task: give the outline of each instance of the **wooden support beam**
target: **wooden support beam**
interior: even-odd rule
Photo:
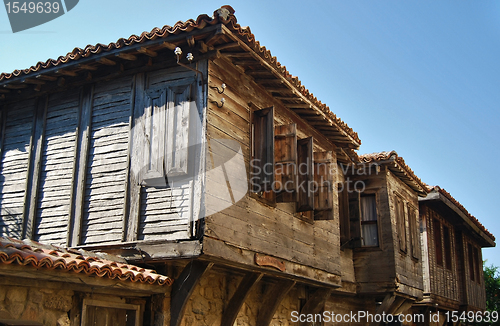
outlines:
[[[257,76],[266,77],[266,76],[270,77],[274,76],[269,71],[265,70],[248,70],[247,69],[246,74],[253,76]]]
[[[210,270],[213,265],[214,264],[197,260],[193,260],[184,268],[180,276],[175,281],[172,287],[171,297],[170,320],[170,326],[179,326],[181,322],[187,302],[196,286],[205,273]]]
[[[137,60],[137,56],[129,53],[117,53],[116,56],[122,59],[130,61],[134,61]]]
[[[250,53],[246,52],[224,52],[223,54],[226,56],[237,58],[250,58],[253,56]]]
[[[38,75],[34,77],[37,79],[48,81],[56,81],[58,77],[45,75]]]
[[[56,70],[55,73],[61,75],[73,77],[75,77],[79,75],[75,72],[74,71],[66,70],[58,69],[60,70]]]
[[[201,39],[198,43],[198,47],[200,52],[203,53],[207,53],[209,49],[208,48],[208,47],[204,41],[202,40]]]
[[[86,70],[90,70],[93,71],[98,70],[98,68],[87,64],[80,64],[79,63],[78,68]]]
[[[29,78],[27,78],[22,82],[28,84],[40,85],[44,85],[46,82],[42,80],[33,79]]]
[[[309,104],[300,104],[288,103],[284,103],[285,107],[286,105],[287,107],[293,109],[291,110],[298,108],[311,108],[313,107]]]
[[[221,50],[234,48],[238,48],[239,46],[239,44],[237,43],[225,43],[227,44],[220,45],[215,47],[216,50]],[[224,54],[223,52],[222,54]]]
[[[139,52],[146,55],[150,57],[157,57],[158,53],[145,47],[141,47],[138,51]]]
[[[116,62],[107,58],[101,57],[103,58],[101,58],[97,60],[98,62],[103,64],[105,65],[112,66],[116,65]]]
[[[321,313],[322,310],[326,301],[330,296],[333,290],[334,289],[328,288],[318,288],[312,296],[308,299],[306,303],[303,307],[300,313],[305,315],[312,314]],[[307,322],[302,322],[299,326],[308,326],[313,325],[313,323]]]
[[[33,239],[34,233],[39,185],[41,170],[41,165],[42,151],[45,131],[48,102],[48,97],[46,96],[37,99],[37,103],[35,108],[32,132],[30,144],[29,162],[27,175],[26,188],[24,202],[23,227],[22,238]]]
[[[226,309],[225,310],[222,317],[221,326],[233,326],[233,325],[242,306],[248,296],[251,289],[259,282],[263,275],[262,273],[254,273],[250,272],[243,278],[238,287],[236,291],[231,298]]]
[[[259,84],[282,84],[282,81],[276,78],[254,78],[254,81]]]
[[[261,66],[261,65],[258,61],[252,60],[235,60],[231,62],[235,65],[248,66]],[[224,54],[223,52],[222,54]]]
[[[190,35],[186,40],[189,47],[194,47],[195,45],[195,40],[193,35]]]
[[[67,246],[71,248],[80,244],[81,233],[83,214],[83,209],[87,174],[88,154],[90,149],[91,127],[94,91],[93,86],[85,86],[82,91],[80,99],[80,113],[78,130],[76,142],[76,155],[74,163],[72,183],[71,198],[69,214],[67,241]]]
[[[161,43],[160,46],[163,47],[167,48],[173,51],[177,46],[175,44],[168,42],[164,41],[166,42]]]
[[[258,313],[256,325],[263,326],[268,326],[272,319],[275,312],[281,303],[281,302],[287,294],[293,287],[296,283],[295,281],[285,280],[273,285],[269,288],[264,295],[259,313]]]
[[[16,90],[20,89],[24,89],[27,88],[27,85],[25,84],[6,84],[2,86],[5,87],[3,88]]]
[[[9,94],[10,92],[10,90],[6,89],[0,89],[0,94]]]

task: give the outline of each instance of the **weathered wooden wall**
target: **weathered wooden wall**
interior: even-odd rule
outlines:
[[[461,275],[464,286],[464,296],[461,303],[464,304],[473,309],[486,309],[486,296],[484,280],[484,275],[482,271],[482,255],[481,248],[472,237],[471,237],[463,232],[459,235],[461,238],[461,244],[458,250],[458,255],[463,254],[464,268]],[[470,269],[469,268],[470,260],[468,252],[468,243],[479,252],[477,258],[479,265],[475,267],[474,280],[471,279]]]
[[[201,177],[177,179],[170,189],[159,189],[139,186],[146,161],[145,148],[154,140],[146,138],[144,125],[146,104],[145,95],[152,90],[164,91],[183,83],[195,85],[188,106],[196,107],[200,127],[204,110],[205,92],[204,87],[195,83],[197,76],[195,72],[179,67],[175,67],[98,81],[56,93],[5,105],[1,108],[0,173],[0,234],[20,238],[29,238],[46,243],[66,246],[95,245],[112,242],[150,240],[171,240],[188,239],[192,236],[193,214],[199,214],[200,200],[196,201],[197,208],[193,208],[193,192],[201,187]],[[189,144],[200,143],[202,131],[198,126],[189,138]],[[202,147],[198,146],[192,160],[199,158]],[[206,64],[200,62],[199,67],[206,70]],[[200,169],[202,164],[198,162],[193,169]],[[177,130],[182,130],[181,126],[173,126]],[[190,174],[200,174],[190,170]]]
[[[402,293],[416,297],[422,297],[423,285],[423,281],[421,257],[421,250],[418,209],[418,197],[414,190],[413,190],[400,179],[388,170],[387,176],[387,180],[392,229],[393,231],[393,242],[388,244],[394,248],[395,269],[397,282],[399,287],[398,291]],[[405,225],[399,229],[396,213],[396,206],[395,201],[397,196],[402,200],[404,207],[404,221]],[[402,228],[406,234],[406,250],[403,251],[400,247],[397,235]],[[411,221],[417,229],[412,235],[412,231]]]
[[[379,239],[379,246],[375,248],[369,247],[354,248],[354,261],[356,280],[360,286],[360,291],[366,293],[377,293],[394,290],[394,291],[414,297],[421,297],[423,288],[421,259],[413,257],[411,249],[411,239],[408,209],[408,205],[417,209],[412,217],[418,226],[418,209],[417,194],[389,170],[383,167],[380,171],[373,169],[357,170],[361,171],[370,171],[366,175],[353,173],[350,177],[355,181],[362,181],[365,187],[363,194],[375,194],[376,198]],[[396,210],[396,196],[402,199],[406,220],[402,229],[406,232],[407,247],[406,252],[400,249],[398,234],[400,228],[397,221]],[[420,252],[420,240],[417,238],[418,249]]]
[[[421,218],[425,219],[428,254],[429,276],[429,283],[430,287],[428,290],[438,304],[449,306],[455,305],[457,309],[461,299],[461,287],[459,284],[460,273],[457,252],[457,248],[455,234],[453,226],[442,217],[441,215],[431,208],[421,205]],[[451,243],[447,244],[443,244],[443,254],[445,254],[444,250],[444,246],[450,246],[452,266],[448,268],[444,260],[442,264],[438,264],[436,257],[436,246],[434,234],[437,225],[441,228],[444,225],[448,226],[451,234]],[[432,222],[437,219],[440,223],[439,226]],[[440,240],[443,241],[442,237]]]
[[[340,276],[340,256],[338,214],[336,210],[334,220],[308,222],[296,212],[295,203],[284,203],[270,204],[248,193],[244,198],[228,208],[207,217],[205,229],[204,250],[206,254],[228,259],[240,263],[254,265],[253,257],[248,257],[241,253],[231,254],[240,250],[267,254],[290,263],[288,272],[301,273],[306,277],[317,278],[321,271]],[[223,96],[209,87],[209,100],[207,118],[207,136],[209,143],[216,142],[219,138],[235,140],[241,147],[246,170],[249,177],[250,141],[250,124],[251,105],[263,109],[274,105],[275,115],[274,126],[296,123],[298,139],[314,136],[314,151],[328,151],[334,149],[334,145],[292,112],[284,107],[231,63],[223,57],[209,62],[209,86],[220,86],[224,82],[227,86]],[[221,190],[227,187],[226,182],[221,183],[221,188],[211,187],[209,183],[218,181],[207,178],[206,202],[221,200]],[[225,105],[219,109],[213,101],[220,102],[221,97],[225,98]],[[313,268],[303,268],[299,271],[294,264]],[[338,284],[338,280],[324,280]],[[210,159],[207,164],[212,165]]]
[[[389,203],[388,188],[386,176],[390,172],[383,170],[377,173],[371,173],[370,175],[350,176],[355,181],[362,180],[365,186],[364,194],[375,194],[376,198],[379,241],[379,248],[354,248],[354,263],[356,279],[360,287],[360,292],[385,292],[387,288],[393,284],[396,276],[395,268],[393,240],[394,236]]]

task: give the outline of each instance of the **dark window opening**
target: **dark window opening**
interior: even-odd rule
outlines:
[[[436,256],[436,261],[439,266],[443,266],[443,259],[442,246],[441,225],[438,219],[433,219],[433,226],[434,240]]]

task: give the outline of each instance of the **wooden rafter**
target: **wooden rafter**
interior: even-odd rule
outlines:
[[[138,51],[139,52],[146,55],[150,57],[157,57],[158,53],[154,51],[145,47],[141,47]]]
[[[116,56],[122,59],[130,61],[134,61],[137,60],[137,56],[129,53],[117,53]]]
[[[231,326],[233,325],[240,310],[243,304],[248,296],[251,289],[259,282],[263,275],[262,273],[254,273],[250,272],[243,278],[234,294],[231,298],[225,311],[222,317],[221,326]]]
[[[98,59],[98,63],[99,62],[106,65],[111,66],[117,65],[116,64],[116,62],[107,58],[101,57],[103,58]]]
[[[58,77],[45,75],[38,75],[34,77],[37,79],[48,81],[56,81]]]

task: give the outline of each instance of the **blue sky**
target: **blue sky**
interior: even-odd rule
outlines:
[[[359,153],[396,150],[424,182],[445,188],[500,239],[500,226],[496,204],[500,177],[495,165],[500,159],[500,2],[491,0],[475,1],[337,1],[238,1],[231,1],[240,25],[250,26],[257,39],[264,45],[316,96],[358,133],[363,143]],[[181,20],[195,18],[202,13],[212,14],[214,10],[227,3],[210,1],[180,1],[82,0],[75,8],[60,18],[24,32],[12,34],[5,10],[0,10],[0,71],[7,72],[31,66],[37,62],[63,55],[76,47],[109,42]],[[500,248],[482,250],[488,262],[500,266]]]

